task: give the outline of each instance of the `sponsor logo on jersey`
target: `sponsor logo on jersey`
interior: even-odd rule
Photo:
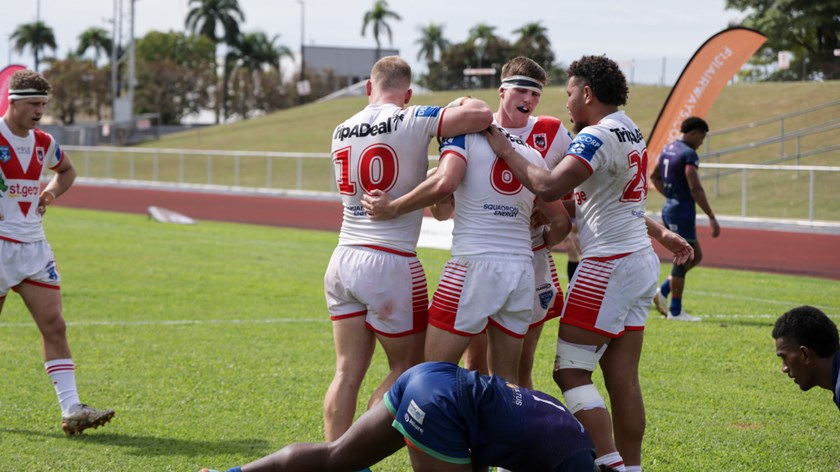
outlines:
[[[542,133],[534,135],[534,145],[536,149],[542,152],[546,150],[547,146],[547,137],[545,133]]]
[[[36,147],[36,156],[39,163],[39,164],[43,165],[44,160],[45,156],[45,151],[43,147]]]
[[[5,192],[10,188],[5,184],[5,180],[4,180],[2,175],[0,175],[0,192]],[[0,198],[2,198],[2,194],[0,194]]]
[[[56,161],[60,162],[62,158],[62,154],[63,154],[58,144],[56,142],[55,151],[55,155]]]
[[[0,162],[5,163],[7,163],[11,158],[11,151],[9,146],[0,146]]]
[[[585,133],[580,133],[573,141],[570,145],[567,154],[572,154],[582,158],[589,162],[591,161],[594,155],[603,144],[603,143],[600,139],[593,135]]]
[[[341,125],[337,127],[333,135],[333,139],[343,140],[348,138],[373,136],[390,133],[396,128],[394,121],[399,120],[399,117],[390,117],[384,121],[372,124],[367,123],[363,123],[350,126]]]
[[[441,107],[433,106],[419,106],[416,108],[415,115],[417,117],[435,117],[439,114]]]
[[[458,135],[458,136],[442,139],[440,146],[440,150],[442,150],[446,147],[450,147],[452,146],[460,148],[465,150],[465,135]]]
[[[493,204],[488,203],[483,205],[484,210],[492,211],[494,216],[500,216],[514,218],[518,216],[520,211],[518,207],[509,205]]]
[[[518,406],[522,406],[523,402],[522,392],[519,386],[513,383],[507,382],[506,386],[512,389],[512,399],[514,404]]]
[[[3,187],[7,187],[9,196],[15,198],[26,198],[35,195],[39,194],[40,190],[40,186],[38,184],[32,185],[27,185],[19,183],[13,183],[7,186],[4,183]]]
[[[611,128],[610,131],[618,138],[619,142],[623,143],[629,141],[635,144],[642,142],[643,138],[642,134],[638,128],[633,131],[628,130],[622,127],[620,128]]]

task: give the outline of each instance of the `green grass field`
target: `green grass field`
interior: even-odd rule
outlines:
[[[41,360],[39,334],[19,298],[10,293],[0,320],[0,419],[0,471],[194,471],[203,466],[226,467],[250,461],[294,441],[318,441],[322,436],[322,398],[332,376],[334,358],[331,331],[322,294],[322,276],[338,236],[334,233],[205,222],[192,226],[160,225],[140,216],[58,208],[51,209],[45,224],[59,262],[69,336],[77,365],[78,385],[83,401],[118,410],[110,425],[69,439],[60,431],[58,406]],[[840,292],[833,280],[700,268],[691,274],[685,300],[687,310],[706,319],[697,325],[666,322],[652,311],[641,368],[648,420],[644,454],[645,471],[771,471],[840,470],[840,422],[830,392],[820,389],[804,393],[780,371],[770,333],[774,318],[798,304],[816,304],[840,323]],[[534,381],[538,388],[559,396],[550,374],[554,346],[552,322],[539,347]],[[438,250],[419,251],[433,288],[449,253]],[[362,392],[371,392],[386,370],[379,351]],[[410,470],[403,451],[374,468],[377,472]],[[557,254],[558,265],[565,266],[564,255]]]

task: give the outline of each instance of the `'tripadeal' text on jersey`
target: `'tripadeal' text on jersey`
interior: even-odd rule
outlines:
[[[570,145],[567,154],[577,159],[590,169],[592,175],[575,189],[576,215],[583,258],[604,257],[630,253],[651,246],[644,219],[647,194],[647,174],[648,160],[646,144],[638,126],[622,111],[618,111],[603,118],[599,123],[584,128],[574,139]]]
[[[46,239],[41,216],[37,211],[40,192],[40,176],[44,167],[53,169],[61,164],[65,154],[51,135],[38,129],[30,130],[27,137],[20,137],[13,134],[4,120],[0,118],[0,216],[0,239],[16,242],[34,242]]]
[[[445,108],[430,106],[412,106],[405,109],[391,104],[369,106],[335,128],[332,139],[332,159],[335,169],[336,181],[344,206],[343,221],[339,238],[339,245],[367,245],[414,253],[421,228],[422,210],[418,210],[387,221],[372,221],[365,212],[361,204],[361,198],[366,193],[378,188],[396,199],[409,192],[425,179],[428,166],[428,148],[431,138],[439,135]]]

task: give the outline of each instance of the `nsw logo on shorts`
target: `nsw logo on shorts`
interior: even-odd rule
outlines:
[[[420,425],[422,425],[424,421],[426,413],[415,403],[412,398],[408,407],[407,412],[410,417]]]

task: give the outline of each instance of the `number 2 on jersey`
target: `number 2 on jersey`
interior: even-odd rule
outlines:
[[[625,187],[620,201],[625,202],[636,202],[640,201],[647,196],[647,177],[648,159],[646,147],[641,154],[635,150],[627,156],[629,168],[635,168],[635,174]]]
[[[378,189],[387,192],[394,186],[398,175],[398,156],[392,147],[382,143],[378,143],[369,146],[363,150],[359,157],[355,175],[351,175],[351,147],[347,147],[336,150],[333,154],[333,160],[336,167],[337,184],[339,192],[344,195],[356,195],[356,188],[357,182],[361,185],[363,192],[367,193],[373,190]]]

